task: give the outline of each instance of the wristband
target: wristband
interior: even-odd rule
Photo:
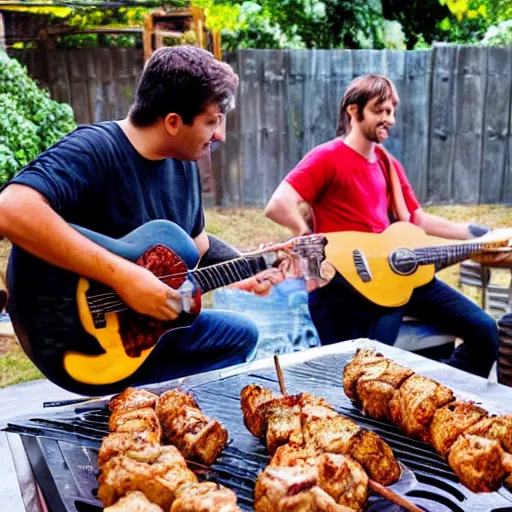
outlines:
[[[472,236],[473,238],[477,238],[482,236],[491,231],[490,227],[473,224],[469,224],[468,227],[469,232]]]

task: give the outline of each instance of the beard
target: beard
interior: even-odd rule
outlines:
[[[362,126],[361,130],[363,134],[368,141],[377,143],[381,143],[388,138],[389,132],[389,126],[385,123],[379,123],[374,126]]]

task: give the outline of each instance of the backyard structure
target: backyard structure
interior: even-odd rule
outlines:
[[[346,86],[354,76],[374,72],[386,74],[396,83],[401,99],[396,122],[386,146],[402,163],[422,204],[509,204],[512,200],[512,170],[511,166],[512,136],[510,129],[512,86],[512,48],[483,48],[467,46],[441,45],[422,51],[355,50],[244,50],[224,55],[224,59],[234,67],[241,79],[237,108],[227,116],[227,143],[213,154],[215,204],[225,206],[263,206],[286,173],[314,146],[334,137],[339,100]],[[105,48],[84,50],[52,50],[43,55],[38,51],[13,50],[9,53],[27,65],[31,75],[48,87],[54,99],[68,102],[74,107],[78,124],[125,117],[143,65],[142,50],[130,48]]]

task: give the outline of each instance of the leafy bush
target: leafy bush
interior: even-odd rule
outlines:
[[[0,54],[0,183],[3,183],[11,177],[24,165],[76,127],[73,110],[69,105],[53,101],[45,90],[39,88],[34,80],[28,76],[26,68],[20,64],[17,60],[8,58],[5,54]]]
[[[503,21],[494,26],[490,26],[487,30],[481,42],[483,46],[512,46],[512,19]]]

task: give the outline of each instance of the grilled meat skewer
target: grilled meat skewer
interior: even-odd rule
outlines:
[[[398,480],[400,476],[400,468],[390,448],[381,438],[371,431],[362,428],[347,418],[340,415],[324,400],[307,393],[277,397],[260,385],[248,385],[241,392],[241,404],[245,424],[252,426],[253,432],[262,433],[258,437],[262,438],[271,454],[281,445],[291,443],[299,445],[310,444],[321,451],[344,455],[349,455],[362,465],[370,477],[384,485],[388,485]],[[265,402],[262,397],[274,397]],[[256,419],[251,417],[256,414]]]
[[[396,386],[387,405],[390,415],[390,419],[406,433],[431,443],[434,447],[448,462],[463,484],[474,492],[488,492],[496,490],[512,469],[509,458],[512,453],[512,415],[504,416],[489,416],[487,411],[471,402],[456,400],[451,390],[432,380],[413,373]],[[386,409],[384,405],[380,404],[380,409],[368,406],[367,400],[373,400],[358,392],[364,387],[360,382],[369,383],[374,377],[376,381],[372,389],[378,389],[382,372],[378,369],[386,367],[388,372],[392,370],[396,374],[395,383],[399,383],[404,373],[400,367],[376,351],[358,349],[353,359],[345,368],[343,378],[344,391],[354,403],[362,407],[364,412],[372,417],[381,418],[387,416],[378,412]],[[512,483],[512,476],[504,481]],[[380,400],[386,397],[381,392]],[[380,399],[377,393],[374,400]]]
[[[170,390],[160,397],[141,389],[129,388],[122,393],[114,397],[109,405],[112,412],[109,423],[112,432],[103,440],[98,456],[98,463],[101,473],[99,479],[98,498],[113,510],[139,511],[192,512],[241,512],[236,503],[236,496],[231,490],[210,482],[199,483],[196,476],[187,466],[185,459],[176,446],[161,446],[162,430],[155,406],[164,422],[166,437],[180,443],[189,456],[195,456],[207,461],[224,447],[227,439],[227,431],[217,422],[203,416],[193,396],[180,390]],[[216,436],[211,434],[220,430],[221,434]],[[138,403],[142,408],[135,408]]]
[[[150,501],[160,506],[165,510],[169,510],[172,504],[177,497],[177,490],[179,486],[189,482],[195,483],[198,481],[196,476],[187,466],[183,457],[175,446],[162,446],[157,456],[144,462],[140,462],[124,454],[114,456],[105,463],[99,478],[98,498],[107,506],[111,505],[130,491],[142,491]]]

